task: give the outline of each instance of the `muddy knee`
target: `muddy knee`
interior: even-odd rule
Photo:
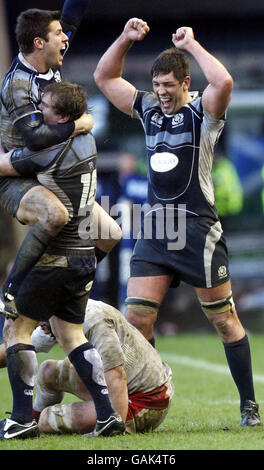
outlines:
[[[234,341],[240,339],[244,334],[244,329],[239,320],[236,312],[235,305],[233,299],[231,291],[228,296],[219,300],[211,302],[205,302],[200,300],[201,305],[203,310],[211,324],[214,326],[223,340],[224,341]]]
[[[52,388],[56,380],[56,369],[57,361],[55,360],[50,359],[45,361],[40,365],[39,370],[38,378],[41,384],[48,388]]]
[[[51,234],[55,236],[69,220],[69,215],[67,209],[62,203],[52,192],[41,186],[36,186],[26,193],[22,199],[17,213],[17,217],[19,221],[30,225],[33,225],[38,222]]]

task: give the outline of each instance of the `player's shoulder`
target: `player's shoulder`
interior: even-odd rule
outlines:
[[[203,112],[202,99],[202,95],[197,91],[193,91],[189,93],[191,100],[188,104],[192,109],[197,111],[197,112],[201,113]]]
[[[79,134],[73,139],[73,145],[77,146],[86,145],[95,145],[95,139],[92,133],[90,131],[89,133],[85,133]]]
[[[89,299],[86,308],[86,312],[85,319],[88,318],[93,318],[95,322],[96,321],[100,321],[97,319],[114,319],[114,318],[118,319],[122,317],[124,317],[123,316],[119,310],[118,310],[114,307],[101,301],[96,300],[92,299]]]
[[[73,152],[77,155],[80,160],[85,160],[90,157],[95,156],[96,158],[97,154],[97,150],[96,143],[94,137],[91,133],[85,133],[87,134],[82,134],[78,135],[72,139],[72,148]]]
[[[145,109],[159,105],[157,98],[154,92],[142,91],[138,90],[137,93],[135,101],[135,105],[141,105],[141,107]]]
[[[92,327],[99,326],[104,328],[106,327],[115,329],[118,323],[120,325],[125,321],[124,317],[121,312],[114,307],[101,301],[94,300],[89,298],[86,308],[85,319],[85,329],[94,328]]]
[[[4,81],[10,83],[12,83],[17,80],[24,80],[22,79],[28,80],[30,76],[34,74],[34,70],[28,67],[24,64],[21,61],[18,56],[13,60],[13,61],[10,68],[6,74],[5,77]]]
[[[8,101],[13,99],[17,97],[21,97],[25,95],[29,95],[29,84],[31,84],[31,89],[33,86],[33,79],[34,72],[26,67],[17,59],[15,59],[12,64],[9,70],[5,76],[2,83],[1,92],[2,99]]]

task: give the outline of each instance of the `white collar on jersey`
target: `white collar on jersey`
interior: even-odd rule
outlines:
[[[24,66],[33,71],[37,72],[39,77],[44,79],[49,80],[53,77],[54,73],[53,73],[52,69],[50,69],[44,74],[42,74],[38,73],[37,69],[34,68],[25,58],[21,52],[19,52],[18,57],[20,61]]]

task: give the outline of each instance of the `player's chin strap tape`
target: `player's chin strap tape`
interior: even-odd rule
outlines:
[[[232,295],[232,291],[229,296],[220,300],[212,302],[205,302],[200,300],[199,298],[202,309],[207,316],[224,313],[225,312],[229,310],[233,307],[234,307],[234,303]]]
[[[157,314],[160,306],[160,303],[152,299],[149,299],[141,297],[127,297],[125,301],[125,304],[128,310],[129,308],[140,313],[144,313]]]

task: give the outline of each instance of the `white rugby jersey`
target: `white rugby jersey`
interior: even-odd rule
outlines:
[[[124,317],[118,310],[111,306],[102,302],[89,299],[87,305],[84,326],[84,333],[86,337],[98,351],[102,359],[105,371],[123,364],[126,374],[129,395],[138,392],[147,392],[155,389],[166,383],[171,374],[171,370],[167,364],[163,363],[159,354],[135,327],[128,323]]]
[[[172,377],[172,372],[169,366],[163,362],[159,354],[135,327],[128,323],[122,314],[115,308],[103,302],[89,299],[87,304],[84,325],[84,333],[86,337],[93,345],[99,353],[102,359],[105,372],[122,364],[126,373],[128,390],[129,394],[152,391],[166,383]],[[48,352],[56,342],[56,339],[47,334],[42,331],[41,327],[37,327],[33,332],[31,338],[32,342],[35,347],[37,352]]]

